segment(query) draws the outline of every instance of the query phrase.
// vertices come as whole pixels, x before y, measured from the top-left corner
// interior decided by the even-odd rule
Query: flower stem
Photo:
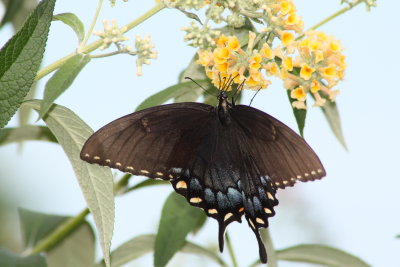
[[[72,232],[76,229],[84,222],[85,218],[90,212],[88,208],[86,208],[77,215],[69,219],[62,224],[58,227],[48,236],[44,239],[39,242],[29,253],[30,255],[50,250],[52,248],[56,245]]]
[[[51,250],[55,246],[58,244],[71,233],[77,229],[84,222],[86,217],[90,212],[88,208],[83,209],[78,215],[67,220],[59,226],[50,234],[43,239],[30,251],[29,250],[29,255]],[[116,194],[127,184],[129,180],[132,176],[131,174],[125,174],[114,186],[114,194]]]
[[[278,267],[277,258],[276,254],[272,241],[270,233],[268,229],[265,229],[263,232],[263,237],[265,244],[267,252],[268,258],[268,267]]]
[[[88,31],[85,36],[84,39],[79,46],[78,51],[80,51],[82,47],[84,47],[85,46],[93,31],[95,25],[97,21],[101,8],[103,1],[104,0],[99,0],[95,13],[94,17],[92,21]]]
[[[272,240],[268,229],[263,229],[265,228],[259,230],[265,243],[266,251],[267,249],[268,261],[267,266],[270,267],[278,267],[277,258],[277,256],[275,250],[273,246]],[[258,258],[257,260],[250,265],[250,267],[254,267],[258,266],[262,264]]]
[[[34,81],[37,81],[62,66],[68,60],[77,54],[78,52],[74,50],[74,52],[62,58],[38,71],[37,75]],[[132,29],[161,10],[165,7],[163,3],[158,3],[151,9],[144,14],[133,21],[123,27],[127,27],[127,31]],[[87,54],[93,51],[98,48],[103,44],[103,40],[100,39],[88,45],[83,47],[79,51],[79,53]]]
[[[326,18],[308,29],[307,31],[314,30],[320,27],[333,19],[346,12],[350,10],[359,4],[365,1],[361,0],[359,1],[354,3],[353,5],[343,8],[331,15]]]
[[[226,232],[226,242],[229,254],[231,258],[232,262],[232,266],[234,267],[238,267],[238,265],[233,249],[228,232]]]

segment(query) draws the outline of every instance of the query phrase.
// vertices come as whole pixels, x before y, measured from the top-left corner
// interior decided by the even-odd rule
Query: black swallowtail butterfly
[[[219,247],[222,252],[224,244],[224,232],[227,225],[234,221],[240,221],[243,214],[258,240],[260,258],[263,263],[267,263],[267,254],[259,233],[259,228],[268,226],[268,218],[275,215],[274,207],[279,203],[275,195],[277,189],[292,186],[299,180],[304,182],[322,178],[326,173],[317,155],[303,139],[288,127],[273,117],[257,109],[244,105],[239,105],[229,102],[225,91],[221,90],[218,97],[218,106],[214,107],[206,104],[190,102],[161,105],[139,111],[120,118],[103,127],[91,136],[83,146],[80,156],[85,161],[118,169],[124,172],[170,181],[176,192],[184,196],[191,205],[204,209],[206,215],[217,220],[219,224]]]

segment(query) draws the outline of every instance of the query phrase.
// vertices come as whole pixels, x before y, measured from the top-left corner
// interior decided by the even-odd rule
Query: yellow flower
[[[232,36],[234,37],[229,37],[228,40],[227,46],[234,51],[238,51],[240,49],[240,45],[238,40],[236,36]]]
[[[236,36],[221,36],[217,41],[216,39],[217,46],[214,50],[198,51],[199,57],[197,63],[205,67],[206,74],[211,79],[213,84],[217,87],[219,87],[220,82],[224,77],[233,79],[233,83],[238,85],[246,81],[245,86],[250,89],[256,90],[266,88],[270,82],[264,78],[266,75],[261,73],[261,67],[264,59],[266,61],[274,58],[275,54],[266,43],[260,51],[253,48],[256,34],[252,32],[249,32],[249,40],[246,52],[242,49]],[[274,62],[270,62],[271,72],[278,75],[280,71],[278,65]]]
[[[216,43],[218,47],[222,47],[225,46],[225,45],[228,41],[228,37],[224,36],[226,35],[221,35],[219,39],[218,39]]]
[[[324,106],[325,102],[326,104],[326,99],[323,98],[317,93],[312,94],[314,95],[316,101],[315,102],[313,105],[315,107],[319,107]]]
[[[306,38],[304,39],[303,39],[297,44],[301,47],[308,47],[310,42],[310,39]]]
[[[316,36],[322,41],[326,41],[328,40],[328,36],[323,32],[322,31],[318,31],[317,33],[316,31]]]
[[[277,76],[279,75],[279,70],[280,70],[278,66],[275,62],[268,62],[264,67],[264,68],[267,72],[268,75],[268,73],[272,75]]]
[[[218,71],[223,72],[227,72],[229,64],[228,66],[228,62],[224,62],[226,63],[216,64],[215,66]]]
[[[196,62],[201,65],[205,67],[207,67],[213,64],[213,53],[208,50],[199,50],[198,53],[199,58]]]
[[[249,66],[251,70],[258,70],[261,66],[261,64],[260,63],[262,59],[260,54],[256,53],[256,55],[255,53],[250,61],[250,62]]]
[[[320,46],[320,42],[315,40],[311,40],[308,45],[309,49],[312,51],[316,51]]]
[[[296,88],[291,91],[291,98],[296,99],[299,101],[305,101],[306,97],[306,93],[303,87],[304,86],[300,86]]]
[[[298,17],[294,12],[293,14],[291,14],[287,17],[286,24],[289,25],[294,25],[299,23],[300,21],[299,15]]]
[[[283,70],[284,69],[288,71],[292,71],[293,69],[293,65],[292,58],[290,57],[284,57],[282,63]]]
[[[293,107],[299,109],[307,109],[307,108],[304,102],[302,101],[293,101],[292,104]]]
[[[294,39],[294,35],[292,33],[288,32],[283,32],[281,35],[281,39],[283,46],[287,46],[291,43],[292,43]]]
[[[243,74],[238,71],[233,71],[231,72],[235,83],[237,84],[241,84],[246,78]]]
[[[331,79],[336,77],[337,75],[337,73],[334,65],[332,64],[327,67],[323,68],[320,69],[321,74],[326,77]]]
[[[214,56],[224,59],[228,59],[230,55],[230,51],[229,48],[225,47],[221,48],[216,48],[214,52]]]
[[[316,64],[323,60],[324,60],[324,56],[322,51],[316,51],[315,54],[315,62]]]
[[[300,77],[304,79],[305,80],[309,80],[311,76],[315,70],[315,69],[309,66],[307,65],[309,64],[304,63],[302,65],[301,63]]]
[[[229,57],[230,53],[229,49],[225,47],[221,48],[216,48],[213,53],[214,57],[214,62],[215,60],[216,64],[222,64],[226,62]]]
[[[274,58],[274,53],[273,51],[267,43],[264,43],[262,47],[260,52],[263,58],[272,59]]]
[[[318,81],[314,79],[314,81],[313,79],[311,85],[310,89],[312,93],[315,93],[319,91],[321,87],[320,86],[319,82]]]
[[[335,52],[339,52],[343,49],[342,48],[340,44],[339,41],[335,40],[333,40],[329,43],[329,47],[331,51]]]
[[[281,12],[282,15],[285,15],[289,13],[294,11],[294,7],[293,3],[292,3],[288,1],[282,1],[278,4],[280,4]]]

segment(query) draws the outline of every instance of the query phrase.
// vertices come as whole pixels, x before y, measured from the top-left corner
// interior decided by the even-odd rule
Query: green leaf
[[[11,143],[27,141],[29,140],[36,141],[47,141],[57,143],[57,140],[53,134],[48,127],[42,126],[37,126],[28,125],[15,128],[6,128],[0,129],[0,145],[6,145]]]
[[[63,216],[50,215],[31,211],[23,209],[19,209],[19,215],[22,229],[24,245],[26,250],[33,247],[41,240],[56,229],[59,225],[67,219],[67,217]]]
[[[99,234],[100,244],[108,267],[109,265],[109,252],[111,240],[113,232],[114,218],[114,209],[113,178],[110,168],[89,164],[80,159],[80,152],[84,143],[93,132],[77,115],[70,110],[62,106],[54,104],[48,113],[44,120],[57,139],[59,143],[63,148],[71,163],[88,206],[93,216]],[[23,104],[39,111],[41,103],[39,100],[29,100]]]
[[[296,120],[298,127],[300,135],[303,137],[303,129],[304,131],[306,117],[307,111],[306,109],[298,109],[292,106],[292,103],[297,100],[291,98],[290,93],[291,95],[291,90],[287,90],[287,94]]]
[[[89,223],[85,222],[85,223],[79,226],[80,227],[70,234],[59,244],[48,252],[46,258],[47,262],[50,267],[83,267],[92,266],[95,260],[95,239],[93,231]]]
[[[196,244],[190,242],[186,242],[180,252],[194,254],[202,256],[205,256],[219,264],[221,266],[227,266],[227,265],[217,254],[210,250]]]
[[[80,72],[86,65],[90,61],[90,57],[82,54],[78,54],[68,60],[64,65],[60,67],[48,81],[46,84],[45,89],[43,101],[41,102],[40,113],[39,111],[40,119],[44,117],[54,102],[66,89],[70,87],[74,80]]]
[[[4,127],[19,107],[30,89],[40,65],[44,52],[55,2],[55,0],[43,0],[37,7],[21,29],[4,45],[0,52],[0,128]]]
[[[33,255],[25,257],[21,257],[18,255],[4,249],[0,249],[0,266],[3,267],[47,267],[47,265],[44,257],[38,254]]]
[[[195,226],[192,230],[193,235],[194,234],[197,234],[202,228],[207,220],[207,217],[205,213],[202,213],[202,216],[200,216]]]
[[[169,100],[169,99],[176,98],[188,92],[195,90],[195,89],[199,87],[194,83],[192,81],[188,82],[185,82],[174,85],[167,88],[151,96],[145,100],[137,107],[135,111],[138,111],[147,108],[162,104]],[[197,82],[201,85],[205,84],[209,81],[199,81]]]
[[[5,7],[5,13],[0,24],[0,28],[6,24],[7,22],[11,22],[16,30],[22,27],[27,18],[32,12],[37,5],[37,0],[2,0],[3,3]]]
[[[78,38],[79,43],[83,41],[85,32],[84,30],[84,26],[80,19],[74,14],[72,13],[63,13],[55,15],[54,14],[53,20],[56,21],[58,20],[61,21],[72,28],[72,29],[76,34]]]
[[[158,231],[155,242],[154,267],[165,266],[175,253],[179,251],[184,245],[187,234],[195,227],[203,213],[201,209],[191,206],[187,202],[185,198],[173,192],[167,199],[164,205],[162,212]]]
[[[142,235],[134,238],[124,243],[113,251],[111,254],[112,267],[116,267],[121,266],[129,262],[141,257],[146,254],[152,252],[154,248],[155,235]],[[94,267],[101,267],[105,266],[103,260]]]
[[[179,77],[179,82],[183,84],[186,80],[185,77],[188,77],[194,80],[199,81],[204,81],[201,84],[203,88],[207,90],[210,86],[210,79],[206,76],[204,68],[200,65],[196,63],[198,55],[196,53],[190,62],[187,68],[183,71],[181,73]],[[192,102],[197,100],[204,90],[196,85],[195,87],[191,87],[191,90],[185,90],[179,95],[174,97],[174,102]],[[196,84],[194,82],[190,81],[192,84]]]
[[[94,234],[89,224],[86,222],[78,226],[80,227],[70,234],[56,246],[48,251],[46,255],[47,263],[52,267],[69,267],[67,266],[82,267],[91,266],[94,262]],[[19,212],[23,235],[23,239],[25,244],[25,250],[34,247],[37,243],[55,230],[59,226],[71,217],[45,214],[22,209],[20,209]]]
[[[112,267],[118,267],[123,265],[143,256],[148,253],[153,252],[156,236],[154,235],[150,234],[148,235],[144,235],[138,236],[126,242],[114,250],[111,254]],[[217,254],[210,250],[190,242],[185,242],[180,252],[185,253],[195,254],[207,257],[222,266],[227,266],[226,264]],[[101,262],[94,267],[103,267],[105,263]]]
[[[292,247],[277,251],[277,255],[279,260],[319,264],[324,266],[341,267],[349,266],[354,267],[370,267],[370,265],[366,263],[357,257],[347,253],[341,250],[327,246],[319,245],[299,245]]]
[[[334,134],[343,147],[347,150],[348,150],[344,137],[341,126],[341,122],[339,112],[336,103],[331,101],[327,100],[324,106],[321,107],[322,110]]]

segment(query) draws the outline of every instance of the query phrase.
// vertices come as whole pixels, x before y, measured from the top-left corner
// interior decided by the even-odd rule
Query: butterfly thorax
[[[230,110],[232,107],[234,105],[228,102],[228,97],[226,93],[227,92],[221,91],[218,96],[218,100],[217,113],[219,120],[220,121],[222,125],[226,126],[230,125],[231,121]]]

